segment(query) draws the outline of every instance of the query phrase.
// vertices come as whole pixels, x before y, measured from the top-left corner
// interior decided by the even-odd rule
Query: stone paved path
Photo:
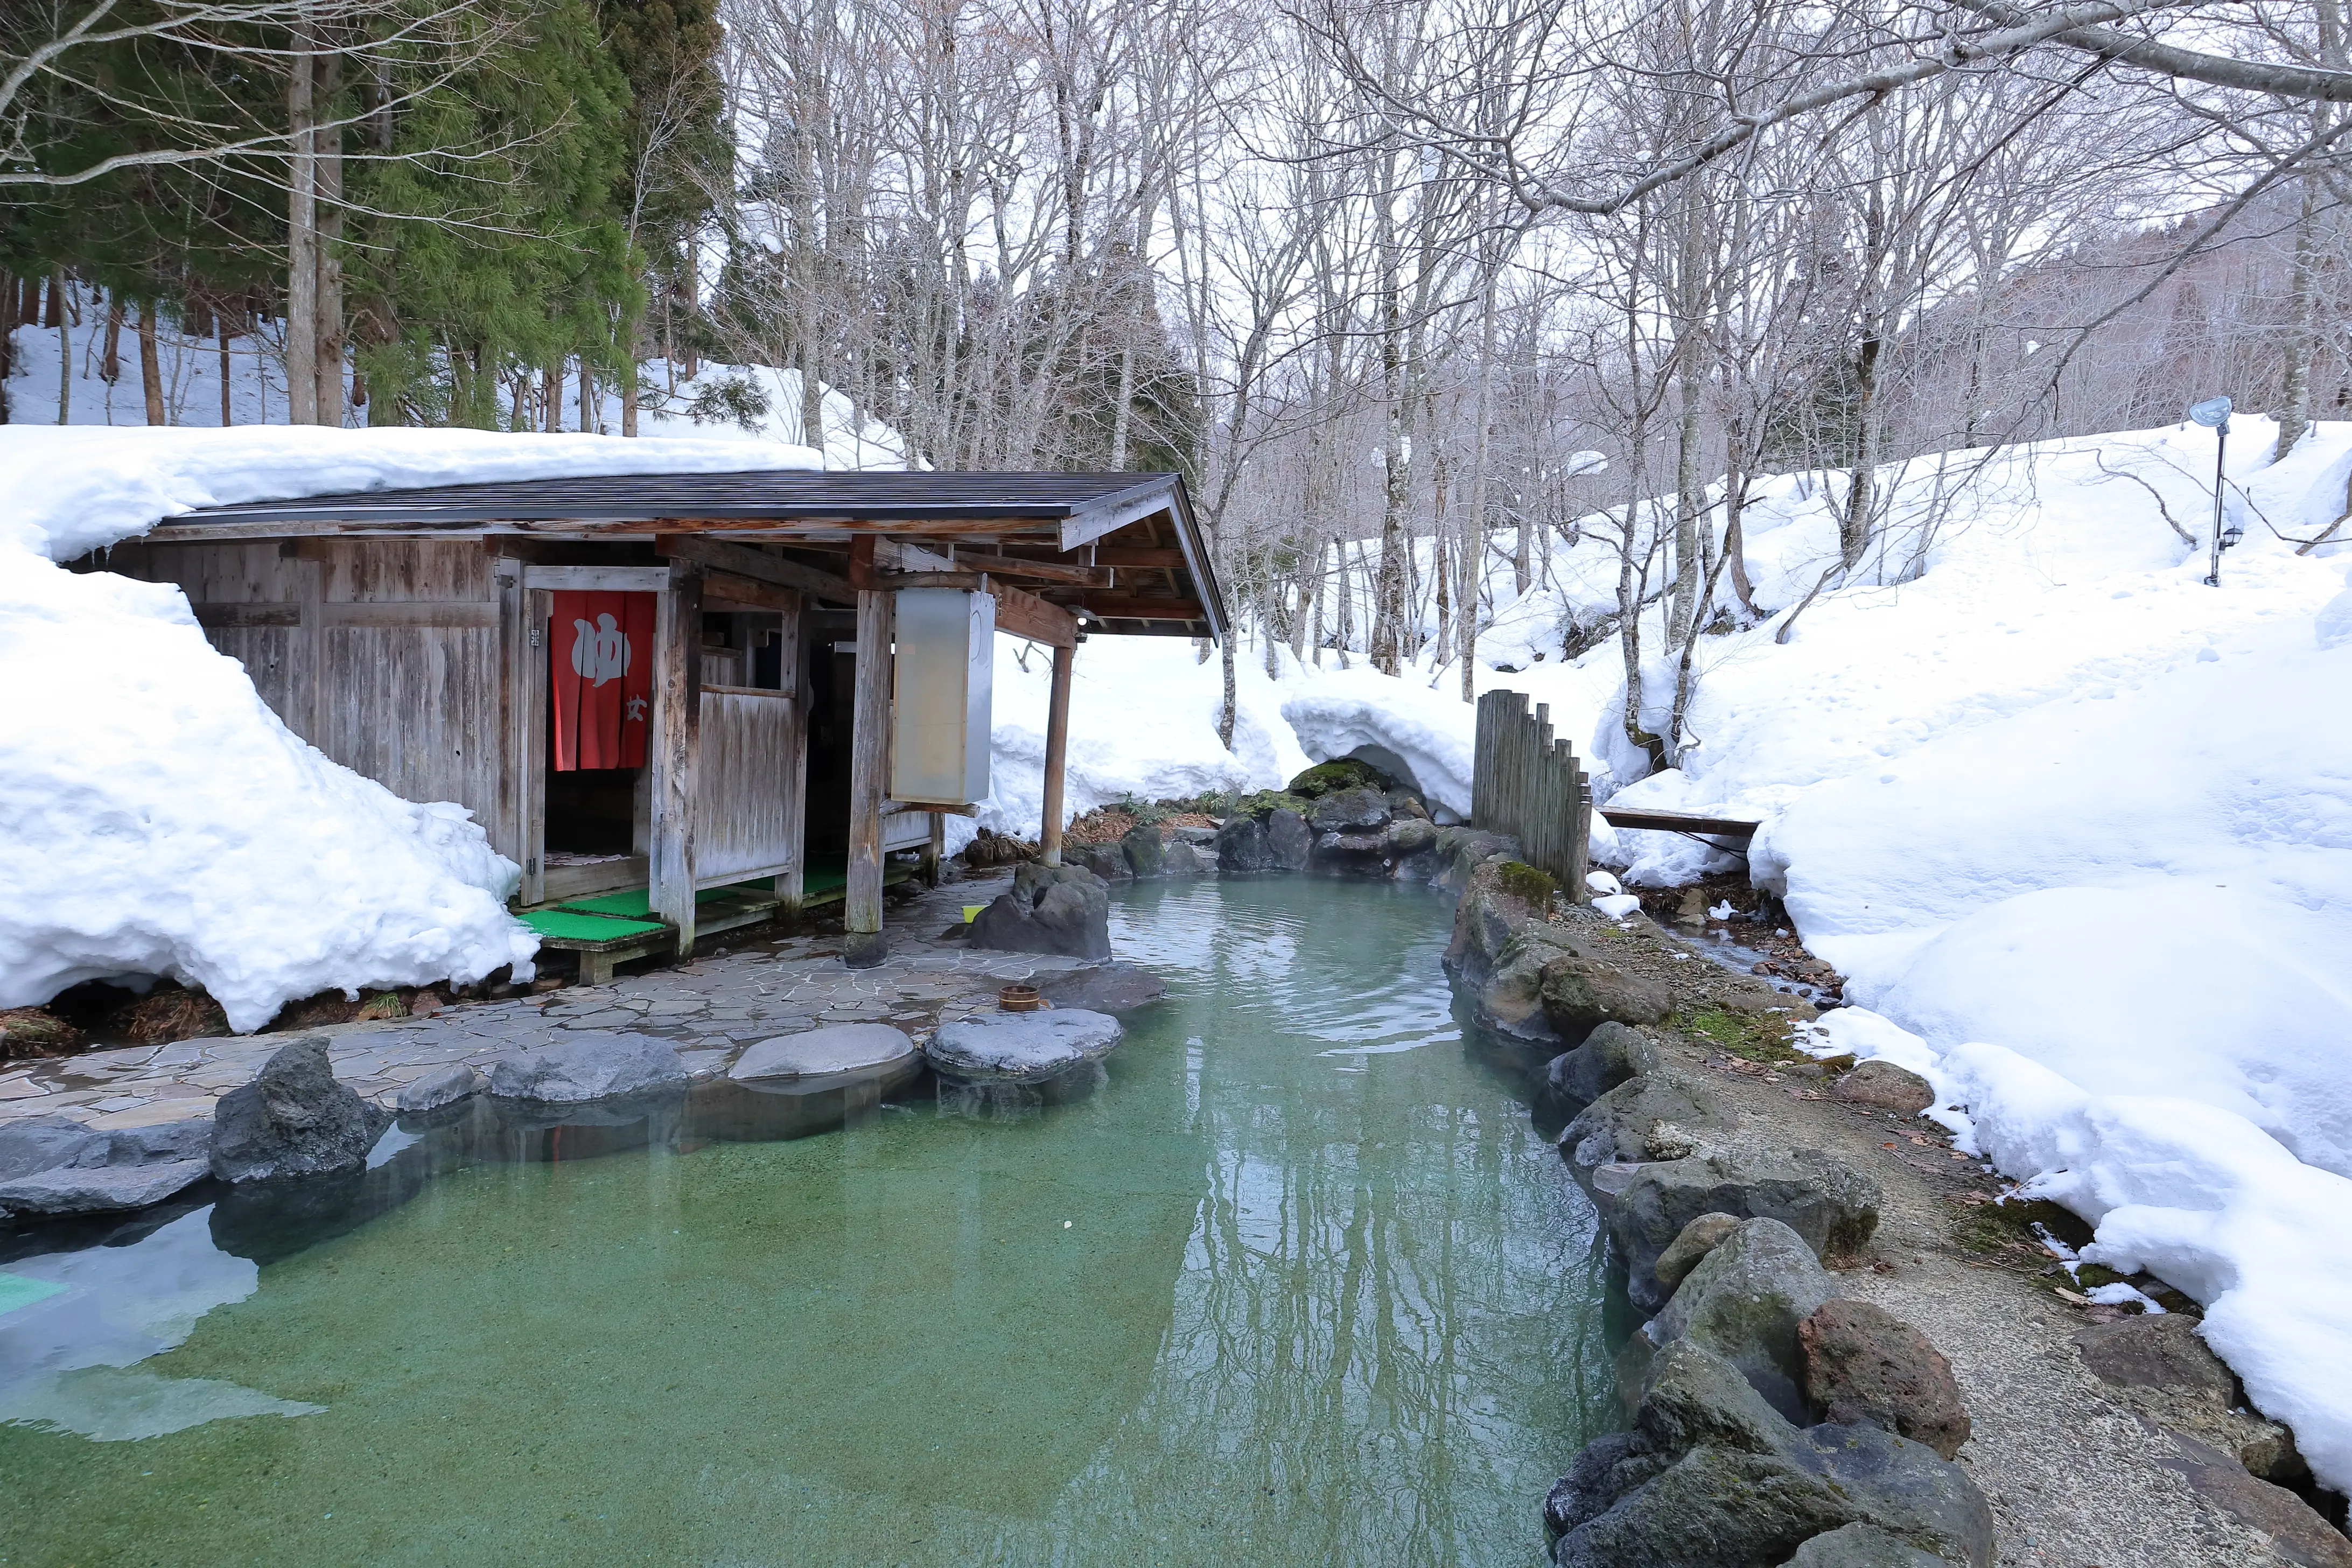
[[[773,940],[594,987],[572,987],[502,1000],[459,1004],[435,1016],[325,1026],[299,1033],[326,1035],[336,1076],[388,1107],[401,1087],[441,1068],[583,1033],[633,1032],[670,1039],[698,1079],[720,1075],[747,1045],[826,1024],[889,1021],[922,1043],[941,1020],[992,1007],[1001,985],[1085,966],[1077,959],[979,951],[939,938],[968,904],[985,903],[1010,884],[1010,873],[1001,871],[930,889],[887,911],[891,956],[883,966],[851,972],[841,963],[838,935]],[[0,1118],[56,1113],[107,1130],[208,1117],[217,1098],[250,1080],[270,1055],[297,1036],[291,1033],[184,1040],[165,1046],[120,1048],[18,1064],[0,1074]],[[710,945],[724,950],[736,933],[721,933]]]

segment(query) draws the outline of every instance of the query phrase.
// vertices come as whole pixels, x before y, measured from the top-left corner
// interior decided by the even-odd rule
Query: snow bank
[[[1433,691],[1420,684],[1369,669],[1326,670],[1298,678],[1281,706],[1282,718],[1293,728],[1305,752],[1318,762],[1354,754],[1417,785],[1426,800],[1466,819],[1470,811],[1476,713],[1454,693]]]
[[[178,590],[52,563],[140,533],[160,518],[214,502],[547,475],[815,467],[816,454],[786,446],[434,431],[259,427],[206,431],[0,426],[0,668],[14,676],[12,722],[0,729],[0,1005],[35,1005],[83,978],[162,974],[206,989],[241,1031],[261,1026],[285,1002],[331,988],[475,979],[510,963],[527,976],[536,941],[502,907],[520,874],[458,806],[412,804],[331,762],[292,733],[259,699],[242,666],[212,649]]]
[[[2063,1072],[2003,1047],[1971,1042],[1941,1052],[1879,1015],[1851,1007],[1824,1016],[1813,1048],[1885,1058],[1930,1077],[1943,1100],[1941,1118],[1963,1131],[1959,1146],[2030,1177],[2021,1195],[2055,1200],[2096,1226],[2097,1238],[2081,1256],[2125,1272],[2151,1271],[2203,1303],[2202,1338],[2240,1374],[2255,1406],[2294,1429],[2298,1447],[2322,1481],[2340,1489],[2352,1475],[2352,1180],[2303,1162],[2247,1119],[2198,1099],[2086,1090]]]
[[[1106,637],[1092,638],[1077,650],[1073,670],[1070,735],[1065,778],[1066,811],[1075,816],[1129,795],[1145,801],[1278,787],[1311,763],[1283,720],[1279,689],[1261,670],[1245,664],[1237,669],[1237,714],[1231,753],[1220,743],[1215,730],[1223,698],[1221,658],[1199,659],[1188,639]],[[971,825],[951,817],[950,847],[961,847],[979,825],[1033,837],[1041,828],[1045,736],[1050,693],[1050,651],[1000,636],[995,667],[991,796]]]

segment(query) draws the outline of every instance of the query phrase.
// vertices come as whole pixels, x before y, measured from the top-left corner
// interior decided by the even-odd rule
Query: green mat
[[[649,889],[639,888],[591,898],[566,901],[558,907],[563,910],[627,919],[650,918]],[[698,890],[697,903],[706,903],[741,894],[773,896],[772,888],[767,882],[747,882]]]
[[[58,1294],[68,1288],[64,1284],[0,1271],[0,1317]]]
[[[660,922],[631,920],[598,914],[575,912],[568,909],[527,911],[518,917],[542,938],[590,941],[603,941],[658,933],[666,929]]]

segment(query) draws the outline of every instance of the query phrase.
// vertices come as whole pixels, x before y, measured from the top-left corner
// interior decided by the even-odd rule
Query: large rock
[[[1828,1300],[1800,1325],[1805,1396],[1830,1422],[1844,1425],[1869,1423],[1929,1447],[1946,1459],[1953,1458],[1970,1435],[1971,1424],[1950,1365],[1919,1331],[1870,1302]]]
[[[70,1167],[105,1152],[109,1142],[106,1134],[67,1118],[52,1115],[11,1119],[0,1124],[0,1182],[8,1182],[58,1167]]]
[[[1075,1009],[1118,1015],[1164,999],[1168,992],[1164,982],[1151,972],[1132,964],[1118,963],[1077,970],[1038,981],[1038,990],[1057,1009]]]
[[[2233,1405],[2237,1402],[2237,1378],[2197,1333],[2195,1321],[2178,1313],[2137,1315],[2083,1330],[2074,1336],[2086,1364],[2093,1373],[2109,1384],[2188,1393]]]
[[[1692,1339],[1666,1345],[1650,1370],[1631,1436],[1612,1439],[1591,1464],[1582,1460],[1547,1502],[1547,1513],[1571,1524],[1555,1546],[1554,1561],[1565,1568],[1739,1568],[1785,1563],[1807,1542],[1861,1522],[1937,1560],[1990,1568],[1995,1545],[1990,1508],[1964,1472],[1923,1447],[1874,1427],[1824,1425],[1800,1431],[1769,1406],[1731,1364]]]
[[[1474,984],[1480,984],[1491,973],[1507,946],[1524,927],[1542,922],[1558,888],[1549,875],[1520,862],[1505,860],[1482,864],[1471,874],[1457,906],[1453,934],[1443,961],[1448,974]],[[1565,948],[1564,935],[1558,942]]]
[[[588,1037],[494,1057],[485,1066],[490,1092],[498,1097],[551,1104],[573,1104],[667,1090],[682,1090],[690,1078],[674,1047],[665,1040],[642,1035],[618,1033]]]
[[[1555,1058],[1547,1068],[1547,1089],[1559,1100],[1580,1107],[1592,1102],[1621,1085],[1659,1067],[1656,1047],[1636,1030],[1616,1022],[1605,1022],[1591,1030],[1580,1046]]]
[[[1165,842],[1160,828],[1155,825],[1144,823],[1131,827],[1122,837],[1119,847],[1126,863],[1133,877],[1138,880],[1159,879],[1165,876]]]
[[[1916,1115],[1934,1105],[1936,1095],[1927,1079],[1887,1060],[1874,1059],[1862,1062],[1837,1080],[1832,1090],[1837,1100],[1907,1115]]]
[[[916,1047],[911,1038],[901,1030],[885,1024],[866,1023],[831,1026],[760,1041],[748,1047],[729,1070],[729,1078],[738,1080],[781,1079],[886,1071],[895,1067],[912,1067]]]
[[[1654,1346],[1691,1339],[1733,1364],[1775,1409],[1794,1423],[1806,1420],[1807,1352],[1800,1327],[1830,1302],[1836,1288],[1806,1244],[1784,1224],[1772,1219],[1752,1219],[1741,1223],[1690,1270],[1663,1310],[1637,1336]]]
[[[1265,824],[1253,816],[1234,816],[1221,826],[1215,844],[1218,868],[1223,871],[1248,873],[1272,869],[1273,862]]]
[[[1657,1258],[1653,1272],[1661,1289],[1669,1295],[1675,1291],[1697,1263],[1738,1229],[1742,1222],[1728,1215],[1710,1213],[1699,1216],[1687,1224]]]
[[[1945,1568],[1949,1560],[1912,1546],[1890,1531],[1870,1524],[1856,1522],[1810,1539],[1789,1558],[1785,1568]]]
[[[1524,925],[1506,941],[1488,964],[1469,984],[1473,1011],[1483,1026],[1517,1039],[1548,1044],[1559,1041],[1542,1006],[1542,976],[1546,966],[1563,952],[1559,930],[1538,921]]]
[[[1492,861],[1517,859],[1520,850],[1516,838],[1457,825],[1439,828],[1433,851],[1440,865],[1434,878],[1439,885],[1457,894],[1465,890],[1478,868]]]
[[[1334,833],[1345,835],[1375,834],[1388,826],[1393,816],[1386,793],[1369,784],[1333,790],[1314,802],[1308,825],[1318,834]]]
[[[1694,1219],[1709,1213],[1779,1220],[1794,1230],[1818,1258],[1848,1257],[1867,1242],[1877,1223],[1881,1194],[1874,1183],[1822,1151],[1738,1152],[1703,1147],[1704,1134],[1660,1119],[1647,1130],[1648,1152],[1603,1163],[1590,1157],[1633,1130],[1625,1123],[1597,1131],[1587,1125],[1592,1111],[1633,1089],[1656,1106],[1664,1097],[1654,1081],[1668,1076],[1662,1069],[1613,1090],[1571,1123],[1562,1140],[1575,1163],[1592,1178],[1595,1200],[1628,1266],[1628,1291],[1636,1306],[1654,1312],[1668,1296],[1654,1271],[1658,1258]]]
[[[1269,814],[1265,822],[1265,838],[1269,868],[1295,872],[1303,872],[1308,868],[1315,837],[1305,819],[1297,813],[1286,808],[1277,808]]]
[[[1689,1071],[1661,1062],[1599,1095],[1570,1121],[1559,1141],[1572,1164],[1588,1171],[1603,1165],[1682,1158],[1717,1130],[1730,1126],[1731,1114],[1710,1085]]]
[[[394,1108],[401,1114],[415,1115],[435,1110],[462,1101],[488,1089],[488,1079],[472,1064],[461,1062],[451,1064],[406,1085],[395,1095]]]
[[[930,1063],[940,1073],[966,1082],[1022,1084],[1043,1081],[1104,1057],[1119,1042],[1123,1030],[1117,1019],[1104,1013],[1056,1008],[1045,1011],[989,1015],[942,1024],[925,1048]]]
[[[1108,929],[1108,889],[1103,879],[1082,867],[1024,864],[1016,870],[1013,889],[992,902],[971,924],[969,942],[972,948],[1055,954],[1091,960],[1108,960],[1111,952]]]
[[[2277,1556],[2304,1568],[2352,1568],[2352,1543],[2292,1490],[2252,1477],[2233,1457],[2177,1432],[2165,1434],[2179,1455],[2170,1458],[2158,1450],[2158,1464],[2181,1476],[2198,1494],[2270,1538],[2271,1551]]]
[[[204,1157],[162,1163],[85,1167],[66,1166],[25,1175],[0,1184],[0,1212],[52,1215],[133,1210],[163,1201],[211,1174],[210,1162]]]
[[[308,1037],[292,1042],[274,1053],[253,1080],[222,1097],[215,1109],[209,1156],[213,1174],[233,1184],[322,1176],[358,1170],[393,1118],[390,1112],[363,1099],[333,1077],[324,1037]]]
[[[1663,1020],[1673,1008],[1673,996],[1667,986],[1583,952],[1570,951],[1546,963],[1541,973],[1539,994],[1543,1012],[1561,1041],[1580,1041],[1603,1024],[1654,1025]]]
[[[1065,866],[1084,868],[1108,883],[1134,879],[1134,874],[1122,846],[1118,844],[1066,844],[1064,850]]]
[[[1386,831],[1384,857],[1394,879],[1424,882],[1434,880],[1441,872],[1444,863],[1437,850],[1439,830],[1424,817],[1400,814]]]

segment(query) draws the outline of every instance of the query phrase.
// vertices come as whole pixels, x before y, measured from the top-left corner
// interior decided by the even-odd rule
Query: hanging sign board
[[[896,602],[893,717],[890,796],[898,801],[964,806],[985,799],[990,792],[994,600],[985,594],[937,587],[898,590]]]
[[[650,707],[652,658],[656,596],[653,593],[557,591],[551,594],[551,669],[554,770],[560,772],[641,766],[645,763]]]

